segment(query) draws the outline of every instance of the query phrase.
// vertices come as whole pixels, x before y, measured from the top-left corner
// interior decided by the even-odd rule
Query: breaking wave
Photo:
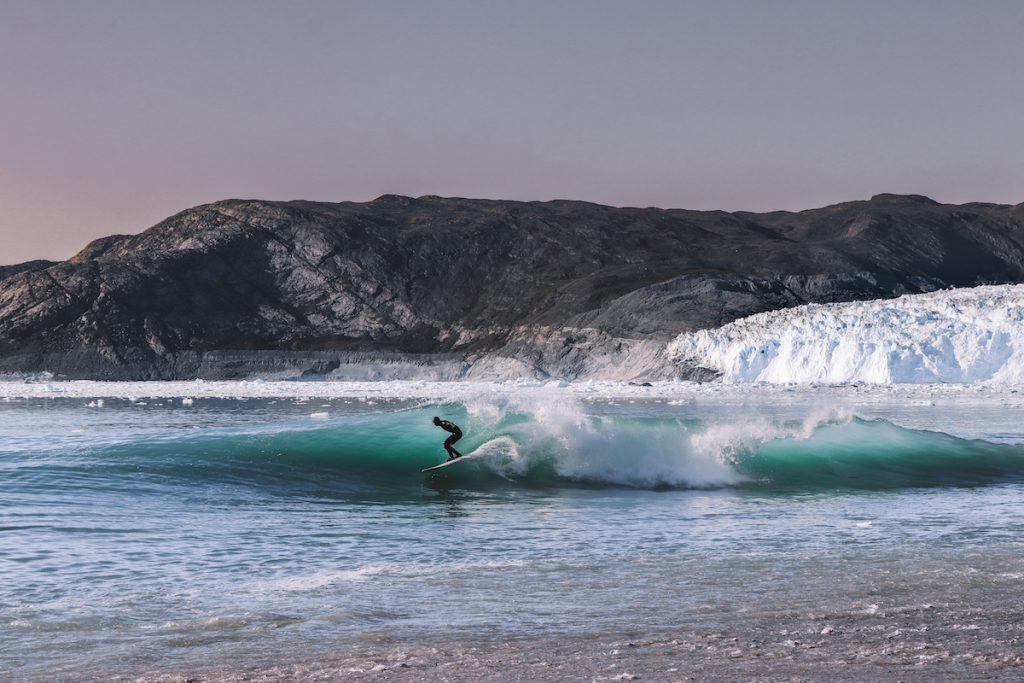
[[[958,438],[944,433],[907,429],[886,421],[834,416],[781,423],[755,420],[718,424],[690,419],[588,415],[577,405],[554,403],[497,405],[486,401],[359,415],[280,423],[264,428],[216,428],[174,432],[114,443],[96,442],[56,454],[23,456],[21,464],[10,462],[6,474],[9,483],[131,489],[196,484],[263,488],[289,495],[328,495],[339,492],[374,494],[413,487],[567,486],[661,488],[723,488],[807,490],[989,484],[1024,479],[1024,446]],[[424,476],[420,469],[443,461],[442,433],[430,424],[432,414],[444,414],[464,426],[466,437],[457,445],[463,452],[477,455],[471,461]]]

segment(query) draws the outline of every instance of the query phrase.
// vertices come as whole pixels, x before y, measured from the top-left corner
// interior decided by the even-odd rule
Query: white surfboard
[[[422,469],[421,472],[427,472],[437,470],[467,460],[475,459],[481,455],[483,455],[477,452],[471,452],[473,453],[466,454],[461,457],[446,461],[440,464],[430,467]]]

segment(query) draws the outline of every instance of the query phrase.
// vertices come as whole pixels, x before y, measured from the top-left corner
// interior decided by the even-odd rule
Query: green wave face
[[[92,485],[137,486],[200,482],[289,489],[305,493],[325,491],[371,492],[422,486],[485,488],[497,486],[548,487],[724,488],[806,490],[981,485],[1024,479],[1024,446],[963,439],[941,433],[911,430],[883,421],[848,420],[809,424],[712,424],[695,420],[591,416],[571,406],[538,407],[445,405],[398,411],[344,416],[315,421],[297,419],[261,427],[199,429],[89,446],[51,458],[31,471],[43,478],[48,467],[90,478]],[[430,423],[436,413],[461,424],[466,435],[456,446],[473,459],[424,476],[420,469],[445,461],[442,444],[447,434]]]
[[[981,485],[1021,479],[1024,475],[1024,450],[1021,446],[958,438],[942,433],[905,429],[883,420],[869,421],[854,419],[847,423],[820,426],[806,439],[781,439],[766,442],[737,461],[737,469],[762,485],[803,489],[824,488],[888,488],[955,485]]]

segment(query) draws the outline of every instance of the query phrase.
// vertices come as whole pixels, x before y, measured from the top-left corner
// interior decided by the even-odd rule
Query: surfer
[[[436,416],[433,419],[433,424],[440,427],[451,434],[444,442],[444,447],[448,454],[450,460],[463,456],[456,450],[451,446],[462,437],[462,431],[457,425],[447,420],[442,420]]]

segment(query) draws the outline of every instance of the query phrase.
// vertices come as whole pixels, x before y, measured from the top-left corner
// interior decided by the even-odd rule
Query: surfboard
[[[461,457],[446,461],[440,464],[430,467],[422,469],[421,472],[427,472],[437,470],[457,463],[463,461],[476,458],[480,454],[474,453],[465,454]]]

